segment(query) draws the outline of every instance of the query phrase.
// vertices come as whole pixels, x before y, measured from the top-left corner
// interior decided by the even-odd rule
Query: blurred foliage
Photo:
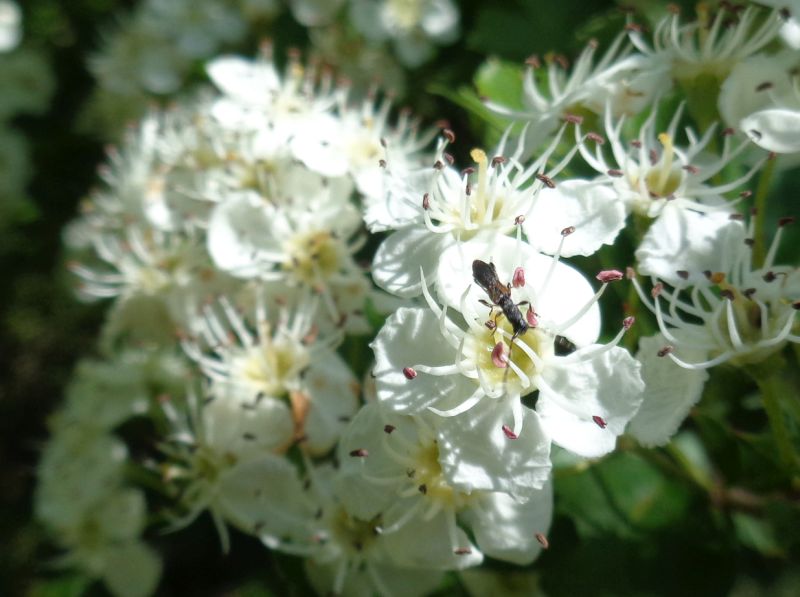
[[[796,595],[800,589],[800,507],[800,485],[787,494],[785,473],[775,461],[762,410],[727,398],[758,391],[746,375],[729,370],[714,370],[703,400],[678,438],[666,449],[644,451],[631,443],[592,467],[565,465],[556,470],[556,514],[550,547],[534,566],[540,587],[548,595]],[[50,565],[55,556],[30,518],[35,465],[46,434],[45,419],[59,401],[77,357],[94,352],[104,306],[81,305],[73,298],[62,262],[60,232],[94,182],[107,134],[84,110],[97,89],[87,69],[87,59],[96,52],[104,37],[136,3],[132,0],[24,0],[25,45],[35,49],[51,64],[56,86],[48,109],[39,114],[14,117],[13,126],[25,137],[30,153],[29,205],[3,216],[0,263],[7,280],[0,308],[0,524],[0,596],[61,597],[104,594],[102,588],[79,576],[64,576]],[[461,1],[463,37],[456,45],[441,49],[437,59],[414,73],[415,84],[402,100],[430,122],[445,114],[461,140],[455,149],[458,159],[485,136],[496,139],[499,126],[486,128],[480,96],[489,88],[509,90],[519,85],[522,61],[531,54],[555,51],[574,56],[589,39],[611,40],[624,18],[611,0],[562,0],[556,4],[530,0],[493,3]],[[167,561],[161,595],[228,595],[235,597],[306,595],[300,560],[265,551],[258,541],[235,532],[230,556],[222,555],[211,520],[205,518],[180,534],[148,537]],[[291,46],[302,47],[308,42],[304,30],[284,14],[270,30],[251,32],[242,48],[228,48],[252,55],[260,37],[273,37],[279,57]],[[800,184],[800,173],[775,175],[776,195],[787,200],[770,204],[769,223],[784,215],[800,215],[800,204],[793,199]],[[796,260],[800,227],[792,229],[783,243],[779,259]],[[649,17],[663,10],[662,2],[640,0],[631,4]],[[614,263],[631,248],[620,246],[602,253],[597,260]],[[442,594],[467,594],[452,581]],[[607,308],[619,310],[627,297],[618,295]],[[355,342],[343,350],[360,350]],[[200,67],[191,76],[202,80]]]

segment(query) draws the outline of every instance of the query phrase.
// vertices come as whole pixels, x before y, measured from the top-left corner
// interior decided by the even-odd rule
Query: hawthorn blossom
[[[402,63],[411,68],[419,66],[430,59],[435,51],[435,45],[446,45],[454,42],[459,33],[459,9],[451,0],[417,0],[410,2],[403,0],[351,0],[350,15],[354,26],[367,38],[374,41],[391,40],[396,54]]]
[[[721,83],[739,62],[758,52],[777,37],[785,20],[777,10],[767,13],[757,6],[749,5],[742,10],[732,3],[720,3],[716,12],[712,12],[708,4],[699,4],[697,8],[698,18],[682,25],[679,10],[671,10],[671,14],[659,21],[652,35],[652,45],[645,41],[640,27],[629,26],[629,38],[638,51],[654,60],[667,63],[671,76],[682,84],[695,81],[702,76],[712,77]]]
[[[206,68],[209,77],[223,95],[214,102],[211,112],[221,125],[236,131],[244,130],[257,132],[261,144],[276,151],[286,151],[286,144],[293,136],[299,124],[323,118],[334,107],[336,96],[330,73],[323,73],[318,83],[318,72],[314,65],[307,67],[302,64],[297,54],[292,54],[283,74],[275,65],[270,44],[263,44],[258,59],[252,60],[236,56],[222,56],[210,61]]]
[[[520,437],[527,409],[521,399],[538,389],[535,409],[547,434],[558,444],[584,456],[598,456],[613,449],[616,438],[639,406],[643,386],[635,359],[616,345],[631,322],[627,321],[615,339],[607,345],[595,344],[599,331],[599,313],[596,303],[607,284],[596,294],[580,273],[554,259],[542,256],[523,243],[501,237],[492,245],[452,246],[440,258],[438,292],[446,305],[440,307],[428,290],[423,278],[422,290],[429,309],[414,307],[398,309],[387,321],[372,345],[376,355],[377,398],[385,409],[407,415],[429,411],[444,417],[470,416],[466,413],[486,400],[501,400],[507,406],[504,428],[509,438]],[[494,307],[484,316],[485,294],[471,284],[470,263],[477,257],[493,256],[500,279],[517,279],[515,301],[522,298],[529,304],[523,307],[528,328],[525,334],[515,333],[505,314]],[[556,344],[574,344],[578,349],[565,357],[556,354]],[[600,275],[604,281],[619,279],[620,275]]]
[[[716,141],[717,127],[713,125],[699,137],[690,127],[685,130],[689,146],[682,146],[676,143],[678,128],[683,112],[683,106],[675,112],[665,131],[657,134],[656,125],[657,111],[653,110],[641,126],[635,139],[628,141],[623,134],[624,117],[614,123],[609,110],[605,116],[605,129],[609,147],[605,147],[605,138],[594,136],[595,148],[593,153],[585,143],[579,146],[582,157],[599,175],[584,192],[591,196],[593,192],[607,201],[622,201],[626,211],[656,218],[668,207],[686,209],[703,213],[721,210],[730,213],[732,209],[723,198],[724,194],[737,188],[749,180],[762,164],[766,156],[740,177],[718,185],[710,184],[713,178],[717,175],[748,147],[747,140],[734,144],[731,130],[722,131],[722,146],[719,156],[711,157],[708,151],[709,145]],[[613,190],[614,194],[604,194],[605,187]]]
[[[303,518],[313,511],[308,504],[294,498],[302,491],[296,468],[282,455],[294,439],[291,415],[280,409],[278,400],[268,398],[247,403],[230,396],[218,396],[202,402],[192,393],[185,402],[162,400],[161,405],[169,431],[160,447],[165,460],[157,467],[164,483],[176,496],[174,512],[170,514],[168,530],[175,531],[190,525],[202,512],[208,511],[218,533],[223,551],[227,552],[230,544],[228,524],[255,535],[266,534],[282,536],[296,528],[295,517]]]
[[[161,570],[161,563],[156,554],[141,539],[146,519],[146,506],[143,491],[124,486],[123,474],[128,454],[124,444],[108,432],[72,419],[56,426],[39,463],[35,507],[37,518],[51,530],[59,545],[65,552],[57,562],[61,566],[78,568],[91,578],[102,579],[108,588],[116,594],[143,596],[150,594],[157,585]],[[136,588],[132,590],[126,584],[133,578],[137,579]]]
[[[393,533],[381,534],[381,517],[362,518],[348,510],[340,492],[343,476],[329,465],[315,465],[306,461],[305,478],[302,484],[293,482],[284,487],[276,487],[267,480],[262,486],[270,504],[270,518],[262,521],[254,530],[266,547],[304,558],[308,579],[320,594],[363,595],[381,594],[415,597],[429,594],[441,582],[443,563],[475,560],[474,556],[455,554],[446,550],[446,535],[442,535],[442,524],[434,526],[420,517]],[[403,562],[418,559],[422,551],[432,557],[424,567],[410,567]],[[269,499],[280,494],[280,500]]]
[[[784,227],[793,221],[789,218],[780,221],[778,230],[762,266],[754,264],[752,254],[752,229],[748,230],[737,220],[730,221],[726,229],[728,251],[720,251],[718,242],[708,246],[714,253],[707,257],[706,263],[716,262],[716,267],[709,267],[702,272],[678,270],[669,282],[671,288],[654,276],[652,280],[653,288],[649,296],[634,278],[634,284],[643,302],[656,316],[660,331],[667,342],[658,353],[689,370],[705,369],[726,362],[739,366],[762,361],[790,342],[795,343],[800,341],[794,330],[800,295],[800,275],[795,267],[775,265],[774,261]],[[677,228],[670,233],[682,232]]]
[[[354,255],[363,244],[363,237],[356,236],[360,229],[360,219],[358,213],[349,201],[349,193],[343,196],[334,185],[322,185],[318,195],[303,198],[304,204],[280,209],[266,204],[256,195],[250,194],[232,198],[216,207],[211,217],[207,239],[209,252],[217,267],[237,277],[281,284],[320,295],[322,312],[327,323],[353,331],[365,329],[363,313],[365,302],[372,292],[362,270],[355,261]]]
[[[202,411],[206,422],[206,440],[227,451],[254,448],[282,451],[294,440],[302,440],[304,449],[320,456],[332,448],[345,424],[357,409],[359,387],[347,365],[332,349],[339,338],[318,339],[312,326],[316,313],[315,305],[307,301],[298,303],[293,310],[282,309],[277,318],[269,320],[263,300],[256,302],[255,333],[227,299],[222,298],[219,304],[224,317],[210,307],[205,308],[201,342],[184,341],[184,346],[190,356],[196,360],[210,380],[209,392],[210,401]]]
[[[446,463],[457,451],[447,457],[448,444],[439,441],[435,418],[401,416],[393,413],[382,413],[379,404],[373,403],[364,407],[354,419],[340,444],[340,459],[343,464],[343,474],[339,485],[343,503],[355,515],[365,520],[380,518],[379,532],[386,536],[399,531],[412,520],[421,517],[427,524],[425,549],[418,549],[405,564],[422,567],[460,569],[481,563],[482,553],[521,565],[532,563],[542,547],[535,535],[547,533],[552,513],[552,490],[548,479],[549,465],[542,464],[538,490],[528,490],[525,499],[516,499],[509,494],[477,490],[465,491],[460,483],[456,483]],[[491,476],[495,471],[476,468],[469,473],[475,476]],[[457,522],[462,520],[474,533],[475,545]],[[548,461],[549,445],[546,439],[540,443],[544,460]],[[470,440],[464,436],[458,443],[467,446]],[[436,532],[444,533],[442,538],[430,537]],[[507,471],[497,470],[497,475],[507,475]]]
[[[434,138],[434,129],[420,131],[420,123],[406,111],[402,111],[396,124],[389,123],[391,103],[388,97],[379,103],[371,96],[361,102],[361,106],[349,107],[347,89],[342,89],[337,95],[337,113],[304,122],[292,138],[291,147],[294,155],[310,169],[328,177],[351,175],[359,192],[366,197],[378,198],[383,191],[384,176],[382,166],[390,161],[394,167],[404,170],[419,167],[424,159],[430,159],[423,151]]]
[[[524,166],[521,161],[522,144],[518,145],[510,157],[503,156],[506,140],[501,141],[492,158],[480,149],[473,149],[470,154],[476,166],[459,173],[455,168],[446,166],[445,142],[439,145],[437,160],[432,168],[410,172],[393,172],[394,164],[388,163],[390,182],[382,202],[368,204],[365,217],[370,230],[395,229],[378,249],[373,261],[372,276],[378,285],[392,294],[403,297],[419,296],[420,291],[419,268],[428,276],[434,275],[442,251],[460,244],[485,243],[486,239],[506,234],[525,224],[535,207],[540,190],[546,185],[553,185],[552,179],[567,165],[575,150],[550,169],[546,168],[547,161],[561,138],[560,133],[545,153],[531,164]],[[450,131],[445,131],[445,139],[454,137]]]
[[[659,56],[634,53],[625,43],[625,34],[620,34],[602,57],[594,63],[598,45],[596,41],[589,43],[569,70],[568,59],[561,56],[547,56],[546,85],[542,85],[536,71],[542,67],[541,60],[535,56],[528,59],[523,86],[522,109],[502,105],[491,99],[486,104],[487,108],[497,114],[517,122],[528,123],[524,136],[527,154],[533,152],[554,132],[565,117],[587,111],[600,115],[609,106],[615,116],[638,113],[650,104],[658,91],[663,91],[666,64]]]

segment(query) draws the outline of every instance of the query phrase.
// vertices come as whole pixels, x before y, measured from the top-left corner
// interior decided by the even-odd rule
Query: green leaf
[[[742,512],[736,512],[732,515],[732,519],[737,537],[742,544],[751,548],[766,556],[781,556],[785,553],[776,540],[773,528],[768,521],[763,520]]]
[[[29,597],[79,597],[84,594],[93,581],[85,575],[75,575],[64,575],[53,579],[45,580],[40,580],[34,583],[29,592]]]
[[[681,433],[674,438],[668,447],[669,451],[696,482],[709,491],[713,485],[713,466],[704,446],[697,434],[687,431]]]
[[[513,109],[522,109],[524,106],[522,102],[523,92],[523,83],[524,69],[518,65],[496,59],[490,59],[481,65],[475,75],[474,80],[479,96],[488,97],[493,101]]]
[[[664,476],[659,469],[637,455],[618,452],[580,474],[556,477],[556,506],[573,519],[580,535],[586,537],[612,533],[622,537],[636,537],[653,530],[667,527],[678,522],[687,510],[691,497],[688,489]]]

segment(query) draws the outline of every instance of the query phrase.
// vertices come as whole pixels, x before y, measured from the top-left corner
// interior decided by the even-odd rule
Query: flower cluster
[[[774,242],[766,246],[763,209],[743,213],[753,193],[746,187],[757,173],[773,169],[776,144],[791,138],[792,117],[744,92],[753,74],[776,76],[764,90],[783,107],[796,88],[777,75],[794,74],[792,49],[774,51],[784,21],[781,12],[724,4],[688,23],[672,12],[649,35],[631,19],[599,59],[593,42],[571,68],[561,56],[528,59],[518,107],[510,108],[490,96],[485,104],[510,122],[497,144],[462,152],[450,127],[437,133],[374,92],[362,98],[324,66],[290,53],[285,68],[277,67],[267,43],[255,60],[222,55],[205,68],[214,89],[140,121],[99,171],[105,186],[92,194],[65,235],[81,295],[88,299],[115,298],[104,333],[104,349],[115,358],[81,369],[40,466],[39,517],[59,535],[67,559],[120,594],[122,580],[140,569],[147,594],[160,574],[157,557],[143,542],[145,497],[123,470],[131,462],[167,499],[167,530],[178,531],[206,513],[213,520],[224,551],[235,549],[235,531],[258,538],[267,549],[304,558],[308,580],[321,595],[424,595],[438,589],[445,573],[479,567],[488,559],[528,566],[549,544],[559,454],[586,465],[613,452],[626,432],[645,447],[667,444],[704,390],[708,369],[724,363],[753,375],[799,341],[800,277],[796,267],[777,265],[781,240],[792,218],[779,219]],[[381,41],[390,39],[406,64],[417,65],[457,33],[458,12],[449,0],[409,2],[351,2],[355,24]],[[144,459],[130,456],[118,427],[132,417],[147,417],[159,439]],[[290,2],[297,19],[315,28],[332,21],[343,3]],[[697,103],[698,88],[708,87],[719,104]],[[113,524],[107,508],[126,514]],[[452,152],[470,157],[460,169]]]

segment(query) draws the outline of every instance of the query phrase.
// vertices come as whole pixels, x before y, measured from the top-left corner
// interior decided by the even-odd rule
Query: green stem
[[[766,255],[765,220],[767,209],[767,200],[777,158],[773,157],[767,161],[766,165],[760,176],[756,192],[755,199],[754,241],[753,252],[753,265],[757,268],[762,266]]]

